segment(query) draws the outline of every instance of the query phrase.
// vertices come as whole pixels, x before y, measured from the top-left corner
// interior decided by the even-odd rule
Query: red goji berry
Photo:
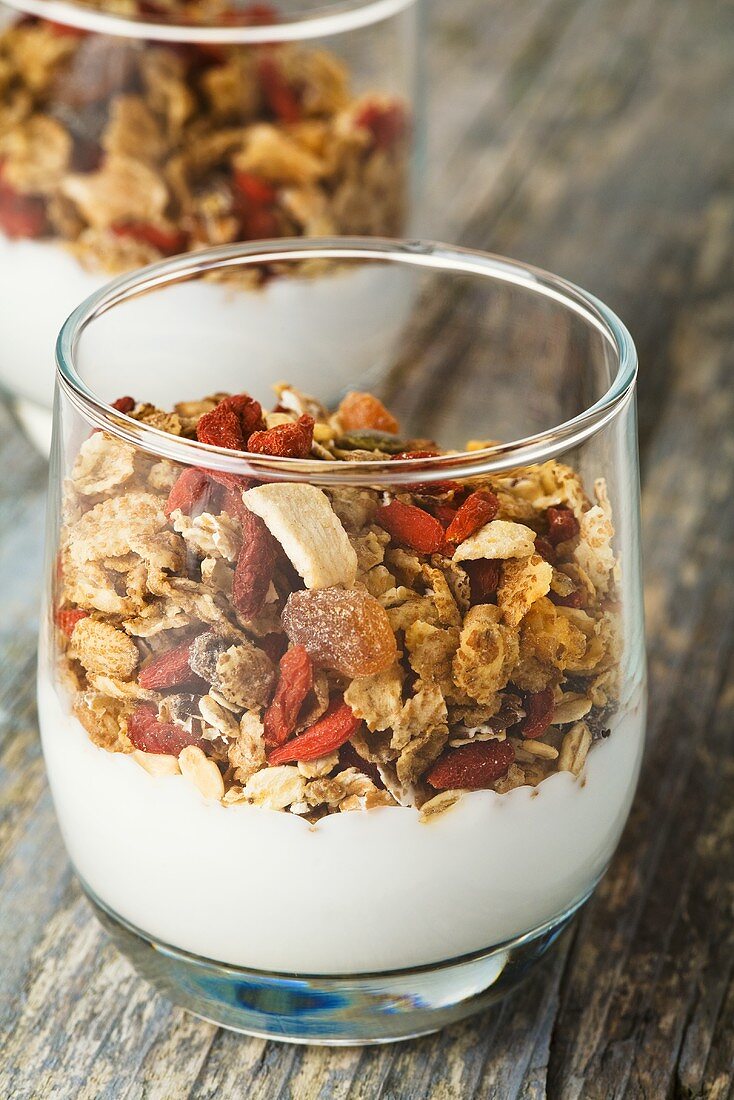
[[[436,517],[445,529],[450,525],[458,510],[451,505],[439,501],[431,502],[428,506],[432,514]]]
[[[341,697],[332,702],[323,717],[303,733],[275,750],[267,757],[270,766],[296,761],[308,761],[317,759],[339,748],[354,735],[361,723]]]
[[[515,758],[515,750],[509,741],[490,740],[467,745],[445,752],[427,773],[425,779],[436,790],[457,789],[475,790],[488,788],[498,779],[505,775]]]
[[[286,742],[293,732],[301,706],[313,685],[313,662],[303,645],[296,645],[287,650],[280,660],[279,669],[279,680],[274,697],[263,718],[264,739],[267,746],[277,746]]]
[[[273,205],[276,199],[276,190],[272,184],[258,175],[248,171],[241,170],[234,173],[234,183],[237,190],[250,204],[267,207]]]
[[[162,690],[179,686],[196,678],[189,665],[189,657],[192,643],[192,639],[156,656],[149,660],[141,669],[138,676],[138,682],[145,690]]]
[[[460,491],[462,487],[459,482],[447,480],[409,484],[404,486],[406,491],[428,494],[441,494]],[[417,459],[438,457],[439,452],[423,450],[401,452],[392,456],[393,460]]]
[[[293,458],[306,458],[310,453],[313,441],[314,418],[304,413],[294,422],[281,424],[265,431],[256,431],[250,437],[247,444],[247,450],[252,453]]]
[[[238,515],[242,529],[242,544],[235,569],[232,588],[232,601],[242,617],[247,620],[252,619],[262,610],[273,576],[278,545],[262,520],[251,512],[243,504]]]
[[[553,688],[546,688],[539,692],[527,693],[524,699],[524,708],[526,712],[526,716],[518,726],[522,735],[525,739],[537,739],[544,735],[551,723],[555,708]]]
[[[207,504],[213,494],[213,487],[206,472],[196,467],[186,469],[181,473],[171,489],[164,510],[168,517],[177,509],[190,516],[196,508],[197,514],[207,510]]]
[[[67,637],[71,637],[75,627],[79,621],[89,616],[89,612],[79,609],[58,609],[55,615],[55,620],[56,624]]]
[[[123,396],[111,403],[111,407],[117,411],[124,414],[128,414],[135,410],[136,402],[131,396]]]
[[[19,193],[14,188],[0,180],[0,228],[10,239],[21,238],[35,239],[42,236],[47,229],[46,206],[44,199],[38,196]]]
[[[149,244],[164,255],[169,256],[185,250],[187,243],[187,236],[183,231],[161,227],[149,222],[135,221],[127,221],[116,224],[112,228],[113,233],[119,237],[128,237],[142,243]]]
[[[579,534],[580,526],[578,521],[571,510],[565,507],[549,507],[546,511],[546,516],[548,523],[548,539],[553,546],[573,538]]]
[[[153,704],[139,704],[129,717],[127,723],[127,734],[136,749],[149,753],[178,755],[187,745],[200,744],[201,739],[196,735],[173,723],[164,723],[159,721],[156,708]]]
[[[383,104],[379,102],[372,102],[365,105],[357,115],[355,121],[357,125],[363,127],[369,131],[377,148],[388,151],[394,148],[401,139],[405,137],[408,129],[407,118],[404,108],[399,104]]]
[[[273,58],[265,57],[260,60],[258,68],[259,79],[266,103],[273,115],[282,122],[288,124],[300,121],[302,114],[301,106],[295,91],[287,81],[280,66]]]
[[[233,409],[238,416],[243,436],[246,442],[253,432],[265,427],[261,404],[244,392],[224,399],[219,406]]]
[[[454,519],[447,529],[445,537],[447,542],[455,546],[464,541],[495,517],[499,509],[499,501],[495,494],[488,490],[477,490],[469,495],[459,508]]]
[[[223,448],[242,451],[246,442],[243,435],[240,419],[235,408],[222,402],[209,412],[200,417],[196,431],[199,442]]]
[[[390,504],[378,507],[376,515],[376,522],[387,531],[395,541],[420,553],[429,554],[438,552],[444,540],[444,531],[440,521],[422,509],[393,499]]]

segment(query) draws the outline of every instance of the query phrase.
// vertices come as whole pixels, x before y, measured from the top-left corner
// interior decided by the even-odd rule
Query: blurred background
[[[426,94],[428,141],[423,235],[505,254],[540,265],[583,285],[614,308],[632,331],[640,356],[639,405],[651,697],[648,755],[633,815],[611,872],[545,973],[499,1009],[416,1044],[363,1052],[268,1047],[186,1020],[142,984],[105,942],[72,883],[51,810],[37,742],[33,690],[46,464],[27,443],[6,405],[0,408],[0,584],[2,588],[0,711],[0,843],[6,850],[0,899],[0,1034],[7,1040],[2,1095],[52,1095],[54,1082],[75,1080],[74,1096],[168,1096],[230,1094],[246,1072],[250,1096],[417,1097],[731,1096],[734,1049],[734,797],[732,640],[734,627],[734,4],[713,0],[426,0]],[[69,990],[76,991],[77,1040],[67,1040]]]

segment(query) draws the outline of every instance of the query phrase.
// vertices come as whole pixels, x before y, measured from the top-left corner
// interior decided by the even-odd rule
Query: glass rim
[[[23,13],[83,30],[120,37],[132,37],[156,41],[228,44],[259,44],[302,40],[328,36],[359,29],[381,22],[417,4],[421,0],[325,0],[306,12],[289,16],[281,21],[262,25],[189,24],[141,19],[82,7],[74,0],[4,0],[7,6]]]
[[[55,352],[57,383],[78,412],[92,425],[160,458],[260,480],[306,481],[326,485],[405,485],[419,480],[430,482],[447,477],[470,478],[531,465],[557,457],[598,433],[625,408],[634,391],[637,372],[637,355],[631,335],[616,314],[592,295],[564,279],[536,267],[486,252],[427,241],[347,237],[343,238],[290,238],[219,246],[174,257],[117,277],[84,300],[67,318],[58,335]],[[345,461],[288,458],[238,452],[175,436],[135,420],[100,399],[81,377],[75,363],[78,344],[85,329],[106,312],[139,295],[213,271],[265,263],[312,260],[391,262],[410,267],[477,276],[521,287],[558,302],[587,321],[617,354],[617,373],[603,396],[573,417],[539,433],[475,450],[455,451],[427,458]]]

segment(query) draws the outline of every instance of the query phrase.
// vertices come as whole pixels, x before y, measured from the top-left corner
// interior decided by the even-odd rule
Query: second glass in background
[[[110,277],[178,253],[229,242],[304,235],[405,235],[414,233],[420,146],[418,0],[360,0],[325,6],[291,0],[278,4],[129,3],[94,0],[53,4],[53,20],[44,17],[50,5],[32,1],[0,5],[0,217],[0,381],[19,398],[28,426],[46,437],[53,382],[48,355],[59,326],[74,306]],[[229,285],[212,298],[212,309],[221,308],[233,295]]]

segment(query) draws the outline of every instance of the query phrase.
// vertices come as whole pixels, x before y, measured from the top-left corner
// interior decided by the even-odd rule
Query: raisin
[[[471,593],[471,604],[479,604],[489,602],[490,597],[494,596],[500,583],[501,571],[501,563],[495,560],[483,559],[475,559],[477,560],[461,562],[463,567],[469,576]]]
[[[579,533],[580,527],[579,523],[571,510],[565,507],[549,507],[546,511],[546,516],[548,523],[548,541],[555,547],[560,543],[576,537]]]

